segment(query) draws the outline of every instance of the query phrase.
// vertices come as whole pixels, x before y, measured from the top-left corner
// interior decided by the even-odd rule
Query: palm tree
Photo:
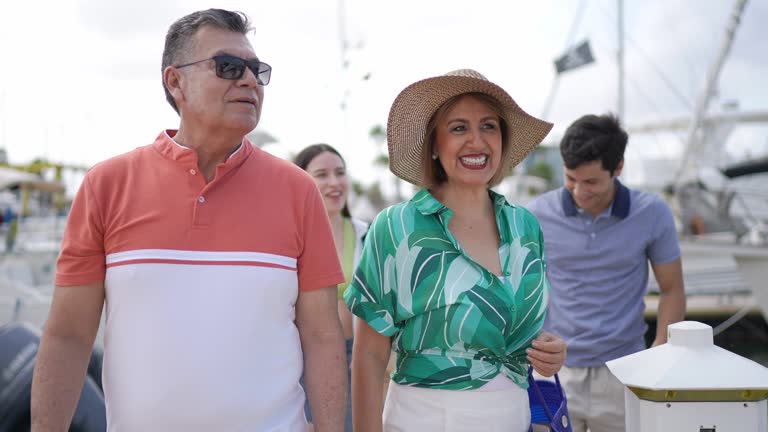
[[[374,143],[379,150],[379,153],[374,161],[375,165],[388,168],[389,164],[389,160],[388,153],[385,151],[386,147],[381,145],[386,143],[386,128],[380,124],[375,124],[369,131],[369,137]],[[395,192],[394,202],[398,202],[403,200],[402,187],[402,180],[393,175],[393,177]]]

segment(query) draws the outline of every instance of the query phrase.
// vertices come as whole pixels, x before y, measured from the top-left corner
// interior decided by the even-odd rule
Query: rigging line
[[[617,19],[616,15],[615,15],[610,11],[608,10],[603,2],[597,1],[599,2],[595,2],[599,7],[601,11],[611,22],[615,22]]]
[[[651,68],[668,88],[680,101],[687,109],[693,109],[693,103],[686,97],[682,93],[663,72],[650,57],[628,33],[625,28],[624,36],[633,46],[633,52],[635,51],[639,53],[644,60],[648,63]],[[611,11],[607,9],[603,3],[597,2],[602,13],[610,20],[615,21],[616,17]]]
[[[643,91],[639,83],[627,75],[625,78],[631,84],[633,88],[641,97],[641,98],[649,107],[655,114],[659,118],[663,117],[664,113],[655,103],[653,98]],[[676,134],[676,138],[678,138],[684,145],[685,140],[681,137]]]
[[[693,108],[693,103],[686,97],[680,91],[672,82],[655,62],[653,62],[648,54],[644,51],[642,49],[636,41],[626,34],[626,38],[632,45],[634,50],[641,55],[651,68],[658,76],[667,87],[679,100],[687,109],[692,110]]]
[[[586,1],[582,0],[578,5],[574,19],[571,25],[566,42],[565,48],[568,49],[572,44],[584,13],[586,5]]]
[[[586,6],[586,0],[581,0],[578,6],[569,30],[565,45],[565,50],[568,50],[572,44],[583,17]],[[541,114],[541,118],[546,119],[548,116],[559,88],[559,84],[560,74],[556,73],[544,104]]]
[[[545,101],[544,108],[543,107],[540,117],[545,120],[548,116],[554,101],[555,96],[557,92],[559,85],[559,73],[554,78],[549,92]]]
[[[643,101],[647,104],[650,109],[656,113],[660,118],[663,114],[663,112],[650,96],[644,92],[641,86],[637,81],[627,75],[625,78],[633,87],[636,92],[642,97]]]

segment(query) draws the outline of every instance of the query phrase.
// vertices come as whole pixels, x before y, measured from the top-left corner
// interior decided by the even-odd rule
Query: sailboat
[[[716,335],[748,315],[760,314],[768,323],[768,194],[749,184],[749,177],[762,176],[767,179],[768,158],[731,166],[723,166],[724,147],[730,133],[741,123],[768,124],[768,111],[741,112],[731,103],[714,113],[710,108],[720,74],[727,58],[743,16],[747,0],[735,0],[717,55],[708,70],[707,79],[691,115],[681,118],[626,126],[632,138],[647,132],[674,131],[686,133],[682,154],[676,161],[665,164],[645,164],[658,170],[644,177],[657,181],[652,185],[646,184],[639,187],[659,193],[667,199],[676,216],[680,230],[680,241],[689,315],[710,315],[722,323],[715,329]],[[558,71],[544,109],[545,119],[553,101],[561,72],[589,64],[594,58],[582,42],[568,51],[555,63]],[[622,1],[617,0],[619,21],[617,66],[618,84],[616,114],[624,118],[624,45]],[[650,278],[646,317],[653,319],[657,308],[658,285]]]
[[[66,220],[63,201],[65,186],[59,171],[69,167],[38,161],[28,166],[15,166],[3,161],[0,165],[0,208],[4,215],[0,230],[0,235],[3,241],[0,245],[0,326],[12,322],[27,322],[40,328],[47,317],[53,287],[54,269],[62,238]],[[50,178],[41,175],[41,171],[49,168],[58,172]],[[84,168],[76,167],[75,171],[84,171]]]
[[[747,0],[736,0],[718,54],[709,69],[706,82],[692,116],[687,125],[687,138],[679,166],[670,189],[673,207],[678,210],[683,235],[680,241],[683,257],[684,275],[689,299],[698,295],[720,296],[711,307],[718,307],[723,295],[732,298],[741,291],[750,293],[741,307],[716,330],[721,331],[756,308],[768,322],[768,319],[768,212],[757,212],[758,207],[768,202],[768,194],[761,196],[740,188],[734,180],[738,175],[761,175],[760,170],[754,167],[750,170],[720,167],[724,143],[737,122],[746,121],[768,122],[768,113],[735,113],[707,117],[707,111],[723,65],[729,52],[746,5]],[[707,226],[704,195],[705,190],[716,195],[716,218],[709,225],[720,223],[719,227]],[[722,277],[735,272],[744,284],[728,284]],[[716,177],[717,189],[708,187],[705,178],[708,174]],[[712,287],[711,282],[719,277],[721,282]]]

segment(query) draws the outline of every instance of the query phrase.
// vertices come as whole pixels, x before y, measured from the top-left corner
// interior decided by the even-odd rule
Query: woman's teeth
[[[462,162],[463,163],[467,165],[484,165],[487,160],[487,156],[482,156],[462,157],[460,158]]]

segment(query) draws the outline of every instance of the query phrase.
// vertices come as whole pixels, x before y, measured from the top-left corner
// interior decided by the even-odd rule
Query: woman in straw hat
[[[526,114],[504,90],[473,70],[460,70],[414,83],[401,92],[390,109],[387,132],[391,171],[397,176],[422,188],[412,199],[383,210],[371,224],[353,282],[343,295],[346,303],[357,317],[353,363],[353,418],[356,431],[527,431],[530,421],[527,391],[527,366],[548,377],[559,371],[565,358],[565,342],[541,331],[547,308],[548,288],[545,272],[542,232],[535,217],[523,208],[508,203],[503,196],[490,190],[545,138],[552,125]],[[391,348],[398,355],[384,402],[385,371]]]

